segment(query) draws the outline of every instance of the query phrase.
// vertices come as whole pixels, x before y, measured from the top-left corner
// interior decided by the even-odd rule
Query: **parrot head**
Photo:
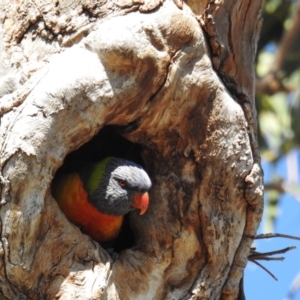
[[[151,180],[143,168],[137,164],[120,158],[109,157],[103,162],[94,164],[84,171],[81,175],[89,198],[88,201],[100,211],[110,215],[121,216],[135,209],[140,210],[140,214],[146,213],[149,203],[149,197],[148,192],[151,187]]]

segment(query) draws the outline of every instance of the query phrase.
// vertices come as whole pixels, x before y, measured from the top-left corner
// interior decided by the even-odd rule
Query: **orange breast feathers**
[[[54,186],[53,195],[57,202],[60,208],[71,222],[79,226],[83,232],[87,234],[95,240],[99,242],[105,242],[114,239],[119,233],[123,220],[123,216],[115,216],[102,213],[93,206],[88,200],[88,196],[83,186],[81,179],[77,173],[71,173],[63,178]]]

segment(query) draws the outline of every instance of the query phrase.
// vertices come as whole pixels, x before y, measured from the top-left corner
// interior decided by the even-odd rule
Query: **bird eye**
[[[127,184],[125,180],[119,179],[118,182],[120,186],[124,188],[124,186],[125,188]]]

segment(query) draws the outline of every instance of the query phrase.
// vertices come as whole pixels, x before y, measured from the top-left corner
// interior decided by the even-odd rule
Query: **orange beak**
[[[131,206],[135,208],[140,209],[140,215],[142,215],[147,211],[149,203],[149,195],[147,192],[143,194],[136,194],[133,196],[133,200],[131,204]]]

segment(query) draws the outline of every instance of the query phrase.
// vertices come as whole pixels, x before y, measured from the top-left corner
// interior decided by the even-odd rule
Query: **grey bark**
[[[237,299],[240,282],[254,236],[262,214],[262,175],[257,143],[253,63],[260,24],[260,1],[169,1],[131,1],[23,2],[19,5],[2,0],[0,16],[1,51],[0,80],[0,110],[1,114],[0,145],[1,196],[0,293],[4,299],[90,299]],[[67,221],[51,195],[50,186],[54,175],[68,153],[76,149],[88,141],[105,125],[122,125],[127,139],[143,146],[143,158],[153,183],[149,211],[143,216],[131,215],[132,229],[136,237],[136,246],[123,252],[114,260],[96,243]]]

